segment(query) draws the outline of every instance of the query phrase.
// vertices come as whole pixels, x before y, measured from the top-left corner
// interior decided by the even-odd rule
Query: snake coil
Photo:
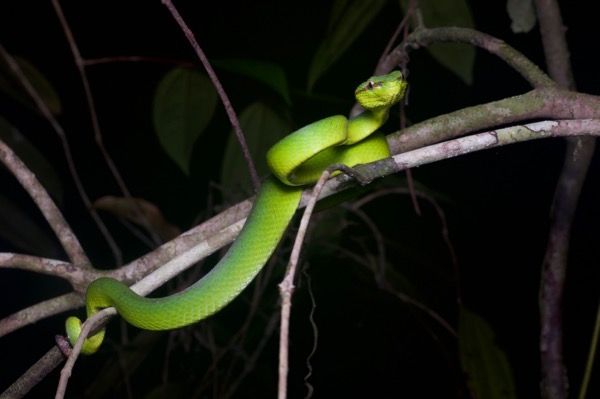
[[[355,92],[356,99],[366,111],[350,119],[340,115],[328,117],[306,126],[284,138],[268,151],[267,160],[274,176],[269,178],[262,184],[250,213],[240,234],[225,255],[213,269],[197,282],[182,292],[163,298],[142,298],[121,282],[110,278],[100,278],[90,284],[86,292],[86,308],[88,318],[105,307],[115,307],[120,315],[132,325],[148,330],[168,330],[190,325],[215,313],[234,299],[254,278],[266,263],[277,246],[297,208],[302,194],[302,186],[315,182],[323,171],[331,164],[344,164],[350,167],[389,157],[389,149],[385,137],[376,130],[387,120],[390,107],[399,102],[403,96],[407,85],[399,70],[386,75],[372,77],[358,87]],[[96,352],[104,338],[105,330],[103,329],[85,340],[81,353],[90,354]],[[75,317],[69,317],[66,323],[67,334],[73,346],[81,332],[81,321]]]

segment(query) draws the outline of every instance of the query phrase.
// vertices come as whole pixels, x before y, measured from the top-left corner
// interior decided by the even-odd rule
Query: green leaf
[[[367,0],[355,1],[337,0],[334,4],[327,34],[325,38],[318,48],[309,68],[308,79],[308,90],[311,91],[315,83],[329,68],[351,45],[364,31],[385,4],[385,0]]]
[[[265,61],[246,59],[224,59],[220,60],[212,61],[213,66],[219,67],[243,76],[249,77],[267,85],[277,92],[286,102],[288,105],[291,104],[291,100],[289,88],[285,72],[282,67],[274,63]]]
[[[474,22],[470,9],[466,0],[428,0],[419,2],[419,7],[424,25],[429,28],[455,26],[469,28],[474,28]],[[469,45],[453,43],[440,43],[427,47],[427,50],[433,58],[446,68],[455,74],[468,85],[471,85],[473,80],[473,70],[475,58],[475,48]],[[403,0],[401,3],[404,10],[406,10],[407,0]],[[415,26],[413,17],[413,28]]]
[[[459,311],[459,346],[462,369],[467,374],[469,386],[477,398],[494,399],[516,399],[516,395],[512,373],[508,360],[504,352],[497,347],[494,342],[494,332],[484,319],[462,306]]]
[[[28,168],[35,174],[37,178],[44,187],[58,204],[62,204],[63,194],[62,185],[58,174],[54,167],[46,158],[20,131],[0,115],[0,140],[4,141],[19,157]]]
[[[249,150],[255,162],[259,176],[267,175],[269,171],[265,159],[265,153],[269,148],[292,130],[290,124],[276,112],[263,103],[255,102],[247,107],[240,115],[240,124],[245,136]],[[221,169],[221,181],[224,191],[234,200],[242,198],[253,192],[252,182],[250,181],[246,163],[234,132],[232,131],[229,137]]]
[[[532,30],[536,24],[537,18],[536,11],[532,0],[507,0],[507,11],[511,20],[511,28],[514,33],[526,33]]]
[[[166,74],[163,79],[159,82],[154,99],[154,108],[153,112],[155,131],[162,146],[170,157],[174,160],[184,173],[189,174],[189,165],[194,144],[207,126],[214,113],[217,103],[217,94],[209,78],[205,75],[195,70],[180,68],[175,68]]]
[[[25,59],[15,56],[14,58],[25,76],[41,99],[49,109],[52,114],[57,115],[61,113],[61,104],[59,96],[49,81],[45,78],[41,72]],[[3,58],[0,58],[0,91],[12,97],[20,103],[38,112],[38,108],[31,97],[24,88],[10,67],[5,62]]]

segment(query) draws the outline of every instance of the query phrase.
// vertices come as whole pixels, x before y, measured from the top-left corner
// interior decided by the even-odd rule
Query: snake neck
[[[362,140],[377,130],[387,121],[389,113],[389,106],[367,109],[361,113],[353,117],[348,120],[348,137],[345,143],[347,145],[353,144]]]

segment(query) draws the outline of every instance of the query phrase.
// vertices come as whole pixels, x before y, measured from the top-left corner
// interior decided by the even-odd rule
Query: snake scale
[[[267,161],[273,175],[265,180],[260,188],[250,213],[239,236],[216,266],[197,282],[182,292],[164,298],[146,298],[138,295],[121,282],[110,278],[99,278],[89,285],[86,292],[86,308],[88,318],[105,307],[115,307],[120,315],[132,325],[148,330],[168,330],[190,325],[215,313],[232,301],[257,275],[273,253],[298,207],[304,186],[315,182],[326,168],[333,164],[344,164],[350,167],[390,157],[389,148],[385,137],[377,131],[387,120],[390,108],[403,97],[407,84],[398,70],[385,75],[371,77],[356,89],[355,96],[364,109],[362,113],[350,119],[340,115],[333,116],[317,121],[294,132],[275,144],[267,153]],[[104,338],[105,330],[103,329],[85,341],[82,353],[91,354],[97,351]],[[81,329],[81,321],[75,317],[69,317],[66,323],[67,334],[73,346],[77,340]]]

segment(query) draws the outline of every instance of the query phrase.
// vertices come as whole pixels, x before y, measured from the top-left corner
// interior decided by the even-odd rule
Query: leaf
[[[456,26],[468,28],[473,28],[474,24],[472,15],[470,9],[466,0],[427,0],[419,3],[419,7],[422,17],[424,25],[428,27],[441,27]],[[427,47],[427,50],[433,58],[446,68],[455,74],[468,85],[471,85],[473,80],[473,70],[475,58],[475,48],[469,45],[454,43],[440,43]],[[404,11],[407,7],[407,0],[401,1]]]
[[[308,90],[311,91],[315,83],[329,68],[351,45],[364,31],[385,4],[385,0],[367,0],[355,1],[337,0],[334,4],[327,34],[313,58],[309,69],[308,78]]]
[[[476,398],[495,399],[516,399],[516,395],[512,373],[508,360],[504,352],[497,347],[494,342],[494,332],[484,319],[462,306],[459,311],[459,347],[462,367],[468,378],[468,383]]]
[[[264,61],[247,59],[225,59],[212,61],[213,66],[219,67],[243,76],[252,78],[270,87],[284,99],[288,105],[291,104],[291,100],[289,88],[285,72],[282,67],[274,63]]]
[[[58,204],[62,204],[63,196],[62,185],[58,174],[53,166],[46,158],[20,131],[0,115],[0,140],[4,141],[19,157],[27,167],[35,174],[37,178],[44,187]]]
[[[153,113],[155,130],[162,146],[170,157],[174,160],[184,173],[189,174],[189,165],[194,144],[207,126],[214,113],[217,103],[217,94],[209,78],[195,70],[180,68],[175,68],[164,76],[157,88],[154,100],[154,109]]]
[[[167,241],[176,237],[180,234],[180,230],[175,226],[167,222],[159,208],[149,201],[139,198],[134,198],[128,199],[123,197],[103,196],[92,203],[93,208],[110,212],[114,215],[131,221],[145,228],[148,227],[154,232],[158,234],[163,241]]]
[[[25,76],[38,95],[54,116],[60,114],[62,109],[60,99],[57,93],[49,81],[30,63],[21,57],[15,56],[14,58]],[[5,63],[4,58],[0,58],[0,91],[5,93],[13,98],[20,103],[38,112],[38,108],[32,98],[23,87],[19,80],[9,66]]]
[[[249,150],[255,162],[259,176],[263,176],[269,173],[265,158],[265,154],[270,147],[292,130],[288,122],[268,106],[259,102],[255,102],[247,107],[240,115],[240,124],[245,135]],[[225,193],[232,199],[238,199],[253,192],[252,184],[246,172],[247,166],[237,139],[232,131],[229,138],[225,152],[221,169],[221,182]]]
[[[536,11],[532,0],[507,0],[507,11],[511,20],[511,28],[514,33],[526,33],[532,30],[536,24],[537,18]]]

